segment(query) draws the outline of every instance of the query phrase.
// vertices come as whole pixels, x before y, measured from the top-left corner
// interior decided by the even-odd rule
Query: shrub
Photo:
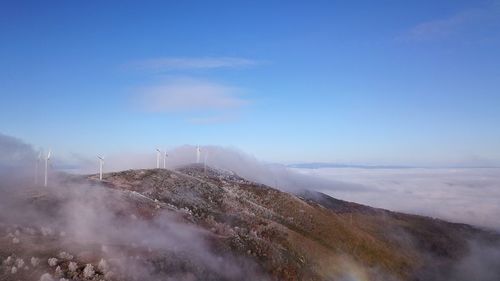
[[[23,259],[19,258],[17,258],[15,263],[18,268],[22,268],[23,267],[25,263]]]
[[[70,262],[68,266],[69,271],[72,272],[76,272],[76,271],[78,267],[76,262]]]
[[[8,256],[3,262],[4,265],[11,265],[13,262],[14,261],[12,257],[10,256]]]
[[[60,266],[57,266],[55,270],[55,276],[57,277],[61,277],[63,276],[63,272]]]
[[[52,267],[57,265],[58,259],[56,258],[49,258],[48,261],[49,266],[50,266]]]
[[[71,255],[67,253],[64,251],[60,253],[58,254],[60,255],[58,255],[60,259],[66,260],[70,260],[73,259],[73,255]]]
[[[84,278],[89,278],[89,279],[93,277],[95,274],[94,268],[92,264],[87,264],[83,271],[83,274]]]

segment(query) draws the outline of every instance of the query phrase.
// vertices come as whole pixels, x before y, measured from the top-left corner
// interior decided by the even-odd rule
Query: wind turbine
[[[160,168],[160,158],[161,152],[158,148],[156,149],[157,153],[157,163],[156,167],[157,169]]]
[[[197,154],[196,153],[197,158],[196,163],[200,163],[200,158],[201,152],[200,147],[198,144],[196,152]]]
[[[48,177],[48,163],[50,159],[51,155],[51,150],[49,149],[47,156],[45,160],[45,173],[44,182],[44,186],[47,187]]]
[[[166,169],[166,160],[168,156],[167,152],[165,149],[164,155],[163,168]]]
[[[97,156],[97,157],[99,160],[99,180],[102,181],[103,167],[104,162],[104,158],[100,156]]]
[[[40,151],[36,160],[35,171],[35,185],[38,186],[39,169],[39,164],[42,156],[42,152]]]
[[[204,154],[204,172],[206,176],[207,159],[208,155],[208,151],[207,150]]]

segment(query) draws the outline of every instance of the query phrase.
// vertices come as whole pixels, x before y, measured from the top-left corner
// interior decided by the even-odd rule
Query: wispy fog
[[[425,169],[421,168],[384,169],[342,168],[303,169],[288,168],[284,165],[265,163],[252,156],[237,149],[217,146],[201,146],[201,161],[211,167],[234,171],[241,176],[250,180],[288,191],[297,191],[303,189],[317,190],[337,198],[396,211],[419,214],[500,230],[500,168]],[[22,165],[28,168],[26,178],[34,178],[34,168],[37,155],[31,147],[20,140],[7,136],[1,136],[0,141],[2,173],[8,171],[7,167]],[[105,154],[104,172],[156,167],[157,161],[155,148],[151,148],[150,152],[140,152],[124,151],[119,153]],[[66,172],[91,174],[98,172],[98,161],[96,157],[74,156],[72,161],[59,159],[56,150],[52,162],[64,167],[74,167]],[[170,169],[196,162],[196,146],[184,145],[167,151],[166,167]],[[163,165],[163,148],[159,166]]]
[[[73,180],[51,168],[48,187],[34,186],[34,167],[37,155],[31,146],[16,138],[0,135],[0,226],[0,236],[16,231],[13,243],[23,249],[16,252],[10,252],[11,255],[17,255],[26,260],[32,257],[41,260],[53,259],[57,264],[56,253],[71,253],[81,258],[89,254],[89,249],[94,249],[93,255],[102,260],[115,272],[101,270],[103,274],[112,273],[119,280],[147,280],[203,280],[188,272],[206,276],[206,280],[267,280],[265,275],[261,273],[253,261],[228,254],[222,254],[214,250],[210,243],[210,233],[203,229],[183,219],[181,211],[172,212],[162,209],[157,204],[155,216],[146,215],[142,208],[147,204],[142,201],[145,197],[149,203],[158,202],[133,192],[120,192],[95,184]],[[40,244],[32,250],[29,242],[40,237],[47,237],[57,242],[55,246]],[[54,280],[51,275],[33,268],[33,276],[42,276],[39,280]],[[128,162],[140,167],[142,162],[133,162],[129,157]],[[166,270],[158,271],[159,266],[166,266]],[[84,159],[80,163],[90,162]]]
[[[338,198],[387,209],[436,217],[456,222],[461,222],[494,229],[500,230],[500,168],[471,168],[449,169],[426,169],[422,168],[402,169],[373,169],[351,168],[324,168],[320,169],[292,169],[303,174],[354,184],[361,185],[366,188],[355,192],[330,188],[318,190]]]
[[[239,150],[214,146],[203,146],[201,160],[209,166],[233,171],[245,178],[287,191],[296,191],[302,189],[310,189],[320,191],[337,198],[396,211],[418,214],[500,230],[500,168],[492,168],[428,169],[422,168],[386,169],[339,168],[307,169],[291,169],[282,165],[265,163]],[[110,155],[106,168],[109,171],[133,168],[153,168],[156,164],[156,153],[147,153],[123,154]],[[182,146],[168,152],[167,167],[171,168],[196,162],[196,146]],[[97,160],[84,171],[94,173],[97,169]]]
[[[341,182],[334,179],[324,179],[320,177],[305,175],[289,169],[285,165],[266,163],[261,161],[251,155],[234,148],[223,147],[219,146],[201,146],[201,153],[200,162],[212,167],[234,172],[247,179],[283,190],[290,191],[295,191],[305,189],[313,189],[317,190],[328,189],[351,191],[356,192],[366,188],[359,184]],[[157,163],[157,154],[153,147],[150,152],[125,152],[106,155],[105,164],[105,172],[126,170],[127,169],[155,168]],[[189,145],[184,145],[167,151],[166,167],[171,169],[196,162],[196,150],[197,146]],[[78,157],[77,161],[71,165],[79,168],[68,171],[78,173],[96,173],[98,166],[97,158],[92,159],[88,158]],[[163,167],[163,154],[165,150],[162,150],[160,161],[160,167]]]
[[[30,145],[26,144],[21,140],[10,136],[4,135],[0,133],[0,167],[4,167],[8,166],[12,167],[19,166],[23,166],[31,161],[34,161],[36,156],[35,152]]]
[[[148,280],[162,280],[148,264],[140,260],[129,259],[130,253],[110,244],[129,245],[149,252],[157,250],[165,251],[174,255],[182,255],[191,262],[229,280],[250,280],[254,277],[265,278],[250,260],[237,260],[232,256],[222,256],[212,251],[206,241],[207,233],[199,227],[181,222],[180,217],[166,212],[150,220],[140,221],[134,216],[116,215],[130,209],[126,199],[112,191],[98,185],[84,186],[59,179],[53,166],[49,174],[49,188],[43,190],[48,198],[58,204],[42,213],[31,204],[16,199],[19,191],[32,187],[37,155],[31,146],[16,138],[0,135],[0,193],[0,223],[23,225],[43,231],[48,229],[56,233],[65,233],[58,239],[66,245],[77,245],[71,249],[77,253],[90,244],[102,245],[102,258],[108,259],[118,273],[135,277],[148,276]],[[398,211],[421,214],[500,230],[500,169],[372,169],[350,168],[296,169],[282,165],[265,163],[247,154],[235,149],[212,146],[201,146],[200,161],[210,167],[233,171],[245,178],[287,191],[297,191],[308,189],[324,192],[337,198]],[[471,241],[470,252],[447,272],[429,272],[429,277],[421,280],[495,280],[499,273],[497,263],[500,252],[498,246]],[[153,147],[149,153],[127,152],[105,155],[104,172],[156,167],[157,155]],[[98,166],[97,157],[73,156],[73,162],[61,158],[55,153],[52,161],[63,167],[77,167],[69,171],[81,173],[96,173]],[[186,145],[167,151],[166,167],[172,168],[196,162],[196,146]],[[345,280],[363,280],[361,276],[347,275]],[[160,166],[163,166],[163,151],[160,158]],[[176,280],[183,280],[184,276],[177,276]],[[389,280],[385,276],[380,280]]]

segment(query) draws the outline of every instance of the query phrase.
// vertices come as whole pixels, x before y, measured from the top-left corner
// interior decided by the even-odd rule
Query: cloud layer
[[[498,218],[500,214],[500,168],[427,169],[420,168],[408,169],[369,169],[347,168],[326,168],[322,169],[294,169],[308,175],[359,185],[366,187],[358,192],[330,189],[319,190],[334,197],[373,206],[392,210],[418,214],[500,230],[500,224]]]

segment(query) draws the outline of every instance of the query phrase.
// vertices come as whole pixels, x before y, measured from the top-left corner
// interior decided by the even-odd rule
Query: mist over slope
[[[468,168],[438,169],[389,167],[351,168],[347,167],[337,168],[303,169],[291,168],[284,165],[263,162],[248,154],[233,148],[214,146],[201,146],[201,161],[212,167],[233,171],[247,179],[286,191],[295,192],[305,189],[323,192],[338,198],[396,211],[413,213],[500,230],[500,224],[498,218],[500,214],[500,168]],[[105,171],[118,171],[127,169],[156,168],[156,155],[154,150],[150,153],[124,153],[107,155]],[[196,161],[196,147],[187,145],[168,150],[167,168],[173,169]],[[86,165],[74,165],[81,167],[79,173],[95,173],[98,162],[88,160]]]
[[[296,195],[246,180],[235,173],[194,164],[182,167],[175,171],[162,169],[134,170],[105,174],[101,183],[96,175],[84,176],[58,174],[48,188],[23,185],[2,186],[2,192],[9,195],[0,199],[0,255],[2,259],[2,280],[36,280],[45,274],[45,280],[65,278],[77,280],[373,280],[460,280],[464,276],[474,276],[475,280],[493,281],[500,276],[497,257],[500,243],[500,236],[495,233],[482,231],[467,225],[449,223],[434,219],[391,212],[335,199],[321,193],[306,191]]]
[[[200,162],[219,169],[229,170],[234,172],[247,179],[288,191],[299,190],[306,188],[311,189],[335,188],[336,189],[356,191],[365,188],[360,185],[340,182],[332,179],[326,180],[319,177],[314,177],[298,173],[289,169],[284,165],[263,162],[252,156],[244,152],[234,148],[215,146],[201,146],[201,153]],[[107,155],[105,167],[106,171],[120,171],[130,169],[156,168],[156,151],[152,150],[150,153],[138,152],[125,152]],[[196,152],[197,146],[187,145],[182,146],[167,150],[168,156],[166,162],[166,167],[172,169],[196,162]],[[96,161],[80,157],[71,165],[78,168],[69,171],[80,173],[94,173],[96,170]],[[161,156],[160,166],[163,167],[163,156]]]
[[[265,163],[248,154],[234,148],[214,146],[201,146],[201,161],[212,167],[233,171],[247,179],[287,191],[295,192],[305,189],[323,192],[338,198],[396,211],[414,213],[500,230],[500,225],[497,219],[500,214],[500,169],[496,168],[484,169],[459,168],[449,169],[439,169],[384,167],[380,169],[373,167],[369,169],[344,167],[340,168],[302,169],[292,168],[279,164]],[[10,180],[14,174],[27,178],[34,178],[36,158],[38,154],[31,146],[16,138],[0,134],[0,147],[2,153],[0,159],[1,173],[11,174]],[[126,151],[105,155],[104,172],[132,169],[156,168],[156,153],[153,148],[150,153]],[[71,173],[95,173],[98,168],[97,159],[74,154],[69,157],[62,157],[54,150],[49,173],[57,169],[61,169]],[[167,151],[166,167],[171,169],[196,162],[196,146],[185,145]],[[23,167],[18,173],[11,173],[12,169]]]
[[[305,189],[323,192],[338,198],[392,210],[419,214],[500,230],[500,224],[497,218],[500,213],[500,168],[481,169],[466,168],[438,169],[385,167],[381,170],[373,166],[369,169],[344,167],[340,168],[300,169],[278,164],[265,163],[248,154],[234,148],[215,146],[201,146],[201,162],[215,168],[232,171],[247,179],[286,191],[297,192]],[[0,173],[11,174],[4,180],[10,180],[14,174],[34,180],[35,163],[38,152],[29,145],[18,139],[0,134],[0,147],[2,153],[0,160]],[[153,148],[150,153],[127,151],[105,155],[104,171],[109,172],[133,169],[156,168],[156,153]],[[61,157],[55,150],[52,154],[50,174],[59,168],[70,173],[78,173],[82,174],[95,173],[98,169],[97,158],[90,158],[75,154],[70,157]],[[172,169],[196,162],[196,146],[185,145],[169,150],[162,150],[167,152],[166,167]],[[18,173],[11,173],[12,169],[19,169]],[[163,167],[163,158],[160,163]]]
[[[499,279],[500,236],[495,232],[481,230],[468,225],[451,223],[431,218],[392,212],[336,199],[313,190],[319,187],[345,192],[366,192],[364,185],[344,184],[293,173],[277,165],[269,167],[250,157],[220,148],[208,150],[207,164],[181,164],[193,161],[193,147],[183,147],[168,159],[176,169],[139,169],[106,173],[102,182],[97,175],[74,175],[52,171],[48,187],[35,186],[31,156],[36,155],[30,147],[21,144],[13,146],[22,150],[8,149],[2,159],[6,159],[0,183],[0,225],[0,280],[258,280],[468,280],[493,281]],[[270,181],[272,186],[256,182]],[[276,178],[281,179],[281,184],[276,184]],[[19,158],[15,155],[29,155]]]

